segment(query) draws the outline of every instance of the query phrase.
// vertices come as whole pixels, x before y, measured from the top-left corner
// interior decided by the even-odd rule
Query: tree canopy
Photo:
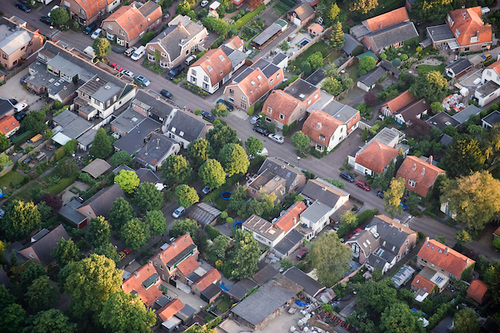
[[[199,201],[199,197],[195,189],[187,185],[183,184],[182,185],[178,185],[175,190],[175,194],[177,197],[177,201],[178,205],[187,208],[196,203]]]
[[[211,112],[214,117],[227,117],[229,113],[229,111],[226,105],[222,103],[217,103],[211,111]]]
[[[454,326],[453,333],[478,333],[481,331],[479,325],[477,321],[478,316],[477,316],[472,308],[464,308],[455,313],[453,318]]]
[[[310,146],[310,138],[305,134],[301,131],[297,131],[292,135],[291,139],[292,143],[297,150],[302,153],[305,153]]]
[[[134,195],[134,199],[137,207],[140,211],[144,212],[150,210],[154,210],[161,209],[164,203],[163,197],[161,192],[157,189],[153,183],[143,182],[137,188]]]
[[[45,122],[46,116],[46,109],[44,108],[38,111],[30,111],[22,121],[22,125],[28,130],[30,130],[34,133],[43,133],[47,128],[47,126]]]
[[[123,192],[131,194],[139,184],[140,182],[139,178],[135,172],[136,171],[130,170],[121,170],[115,177],[114,181],[119,185]]]
[[[90,151],[90,155],[96,158],[106,159],[113,151],[113,147],[111,139],[103,128],[97,129],[97,131],[92,144]],[[106,41],[109,46],[109,42],[105,39],[101,39]],[[100,39],[98,38],[96,41]]]
[[[322,234],[313,244],[309,256],[313,267],[316,268],[318,280],[326,286],[331,286],[340,280],[348,268],[347,263],[352,259],[352,252],[351,248],[342,243],[335,232],[330,234]]]
[[[233,269],[231,273],[232,278],[240,280],[249,277],[253,276],[258,269],[257,263],[258,264],[261,253],[258,242],[253,238],[251,233],[237,229],[236,228],[234,239],[235,248],[230,259]]]
[[[343,47],[345,42],[344,33],[342,29],[342,23],[338,21],[334,23],[330,39],[331,45],[335,50],[339,50]],[[336,4],[333,5],[336,6]]]
[[[486,156],[481,148],[478,140],[467,135],[461,135],[455,138],[452,143],[448,146],[442,163],[443,163],[449,177],[467,176],[474,172],[484,169],[486,160]]]
[[[72,239],[64,240],[66,239],[61,239],[57,244],[55,248],[53,249],[52,254],[57,264],[61,268],[70,263],[76,261],[80,260],[80,251]]]
[[[365,56],[359,63],[359,71],[360,75],[364,75],[365,74],[376,67],[376,61],[373,57],[369,56]]]
[[[2,314],[0,317],[0,332],[12,333],[16,333],[21,332],[25,319],[26,311],[18,304],[13,303],[2,310]]]
[[[35,315],[33,319],[32,324],[29,328],[29,332],[34,333],[45,333],[49,332],[66,333],[74,333],[76,330],[76,324],[71,323],[67,317],[59,310],[55,309],[51,309],[49,310],[40,312]]]
[[[165,184],[168,186],[172,186],[176,184],[182,184],[188,182],[191,177],[192,173],[192,169],[189,162],[181,155],[174,154],[176,155],[171,155],[166,159],[162,165],[162,175],[165,180]]]
[[[194,241],[196,237],[200,230],[200,227],[196,221],[189,219],[184,219],[182,220],[176,220],[172,226],[170,230],[170,235],[173,237],[177,238],[188,233],[190,234]]]
[[[122,228],[121,233],[121,237],[124,242],[128,248],[134,251],[137,251],[146,245],[148,241],[150,236],[150,232],[148,227],[145,223],[140,220],[136,218],[133,218],[125,224]]]
[[[68,12],[66,9],[59,7],[60,8],[53,9],[50,13],[50,17],[53,21],[55,23],[58,25],[62,25],[66,24],[69,20],[70,17]]]
[[[117,250],[115,246],[111,243],[106,243],[94,249],[94,253],[98,255],[102,255],[112,260],[117,264],[119,262],[120,258],[117,252]]]
[[[111,234],[111,228],[109,223],[103,216],[99,216],[91,219],[90,224],[88,230],[88,238],[90,242],[94,247],[98,247],[103,245],[109,243]]]
[[[414,95],[419,98],[424,98],[430,103],[443,100],[447,96],[448,92],[448,84],[447,80],[443,77],[441,73],[437,71],[430,71],[424,74],[420,74],[410,88],[410,92]]]
[[[221,124],[223,123],[214,123],[214,128],[209,130],[206,135],[206,138],[214,152],[220,152],[225,145],[229,143],[238,143],[239,141],[237,137],[237,132],[233,129],[227,125]]]
[[[119,151],[113,154],[110,160],[110,164],[114,167],[118,167],[120,165],[126,165],[130,167],[133,163],[133,159],[131,155],[126,151],[122,150]]]
[[[251,157],[255,157],[258,153],[262,151],[264,147],[262,141],[255,137],[251,136],[245,141],[245,146],[247,154]]]
[[[354,11],[364,14],[366,14],[370,11],[378,6],[378,1],[376,0],[354,0],[350,2],[349,10]]]
[[[94,55],[95,53],[96,58],[97,58],[101,59],[105,57],[109,54],[111,50],[111,46],[109,41],[105,38],[96,38],[93,43]]]
[[[41,224],[41,216],[36,206],[33,202],[25,202],[20,200],[16,200],[8,206],[5,218],[3,219],[2,228],[7,238],[11,240],[18,240],[26,237],[34,230],[40,228]]]
[[[25,299],[31,311],[35,313],[40,311],[47,310],[51,308],[55,305],[59,295],[57,288],[50,282],[48,276],[45,275],[38,278],[32,282],[27,291],[25,295]]]
[[[157,210],[147,211],[145,218],[145,222],[149,227],[153,235],[161,235],[165,233],[167,229],[166,220],[162,212],[163,211]]]
[[[134,217],[134,212],[132,207],[126,199],[122,197],[118,197],[113,203],[112,207],[109,213],[109,221],[111,225],[114,230],[120,230],[123,225]]]
[[[205,161],[213,156],[213,152],[211,147],[208,141],[204,139],[200,138],[190,143],[187,148],[187,154],[193,165],[193,167],[197,169],[201,165],[205,162]]]
[[[388,333],[424,333],[425,331],[422,325],[422,322],[418,320],[417,314],[410,309],[407,304],[400,302],[396,302],[387,307],[382,314],[380,320],[380,331]]]
[[[222,149],[219,154],[219,160],[227,174],[230,176],[241,173],[246,173],[250,164],[248,157],[246,153],[242,147],[238,144],[234,143],[227,143]]]
[[[198,173],[200,178],[204,184],[209,186],[210,188],[214,189],[219,187],[225,183],[225,173],[224,169],[220,163],[220,162],[214,159],[207,159],[201,166]]]
[[[405,178],[393,178],[390,183],[388,190],[384,192],[384,200],[383,198],[385,210],[393,217],[398,213],[402,212],[401,200],[403,196],[405,188]]]

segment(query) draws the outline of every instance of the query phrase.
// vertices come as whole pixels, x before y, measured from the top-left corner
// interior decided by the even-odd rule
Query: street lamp
[[[300,158],[301,160],[300,156],[297,156],[297,161],[299,167],[300,165]]]

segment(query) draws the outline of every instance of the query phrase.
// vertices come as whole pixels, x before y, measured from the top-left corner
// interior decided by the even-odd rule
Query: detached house
[[[54,259],[52,256],[52,252],[57,245],[57,243],[63,239],[68,240],[70,239],[63,225],[61,224],[50,231],[46,229],[43,229],[32,237],[30,241],[25,246],[18,250],[18,254],[24,259],[40,263],[45,267],[54,263]]]
[[[16,133],[20,127],[20,125],[16,118],[13,116],[4,116],[0,118],[0,133],[4,134],[6,138],[8,138]]]
[[[163,133],[170,138],[179,143],[181,148],[187,149],[188,144],[200,138],[205,138],[207,132],[214,127],[213,125],[202,118],[194,115],[193,114],[176,109],[174,109],[173,114],[164,121],[162,128]]]
[[[315,15],[314,9],[309,2],[304,2],[298,4],[294,7],[287,13],[287,17],[290,21],[292,23],[297,26],[301,26],[305,25],[313,19]]]
[[[302,130],[311,140],[311,145],[314,145],[315,149],[320,152],[329,152],[342,142],[348,136],[347,126],[339,120],[323,111],[317,110],[316,111],[312,111],[304,123]]]
[[[358,127],[360,119],[360,112],[352,107],[348,105],[346,105],[334,100],[332,96],[322,92],[322,97],[309,107],[307,109],[308,113],[315,110],[321,110],[326,113],[338,120],[347,127],[347,133],[350,134]]]
[[[146,308],[150,308],[163,294],[158,287],[161,281],[154,267],[151,263],[148,263],[137,270],[124,281],[121,286],[124,292],[139,296]]]
[[[402,109],[418,99],[408,90],[407,90],[381,106],[380,112],[386,117],[389,117],[394,115]]]
[[[178,15],[168,23],[168,27],[146,45],[147,56],[149,61],[159,62],[160,67],[170,69],[180,64],[193,52],[201,48],[203,43],[208,35],[206,28],[199,24],[192,21],[188,16]]]
[[[144,4],[136,2],[128,6],[122,6],[103,21],[101,27],[108,40],[115,41],[122,46],[128,47],[136,44],[147,31],[153,29],[161,23],[162,13],[161,7],[152,1],[149,1]]]
[[[398,155],[398,150],[395,148],[374,140],[365,147],[358,151],[355,157],[355,170],[360,173],[364,175],[368,175],[373,176],[376,174],[380,174],[385,172],[391,161],[395,161]]]
[[[400,110],[394,117],[397,123],[400,125],[406,124],[407,125],[411,125],[411,123],[417,119],[419,119],[423,116],[427,114],[429,106],[423,97],[422,99],[413,102]]]
[[[69,11],[71,19],[77,22],[83,26],[87,26],[101,18],[107,13],[111,12],[117,7],[121,4],[122,0],[61,0],[61,7],[66,9]]]
[[[475,91],[474,95],[478,100],[479,106],[484,106],[496,99],[500,96],[500,60],[498,60],[492,64],[485,69],[482,73],[481,81],[482,83]]]
[[[306,182],[306,178],[300,169],[294,167],[285,162],[284,161],[274,157],[268,157],[264,162],[260,168],[258,172],[259,175],[265,172],[266,170],[281,178],[283,178],[286,182],[286,193],[288,194],[294,191],[298,191],[304,186]]]
[[[424,198],[429,194],[433,187],[436,180],[439,175],[444,175],[445,171],[433,165],[432,164],[432,155],[429,159],[429,162],[415,156],[407,156],[398,170],[395,178],[405,178],[405,183],[406,193],[413,192]]]

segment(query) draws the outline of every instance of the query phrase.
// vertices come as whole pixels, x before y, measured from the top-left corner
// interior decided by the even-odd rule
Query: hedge
[[[362,212],[357,215],[357,226],[358,226],[366,222],[372,218],[377,214],[378,214],[378,209],[374,209],[372,210],[366,210]]]
[[[263,11],[266,7],[266,6],[263,2],[258,8],[248,13],[241,18],[236,21],[232,28],[239,30],[244,26],[249,23],[249,22]]]

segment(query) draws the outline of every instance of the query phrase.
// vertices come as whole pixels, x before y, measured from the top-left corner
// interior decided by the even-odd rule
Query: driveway
[[[20,102],[26,99],[26,103],[28,104],[30,110],[39,110],[45,106],[45,99],[38,96],[29,92],[21,85],[20,81],[22,77],[28,75],[28,69],[26,68],[11,78],[6,81],[6,84],[0,86],[0,97],[9,99],[13,98]]]

